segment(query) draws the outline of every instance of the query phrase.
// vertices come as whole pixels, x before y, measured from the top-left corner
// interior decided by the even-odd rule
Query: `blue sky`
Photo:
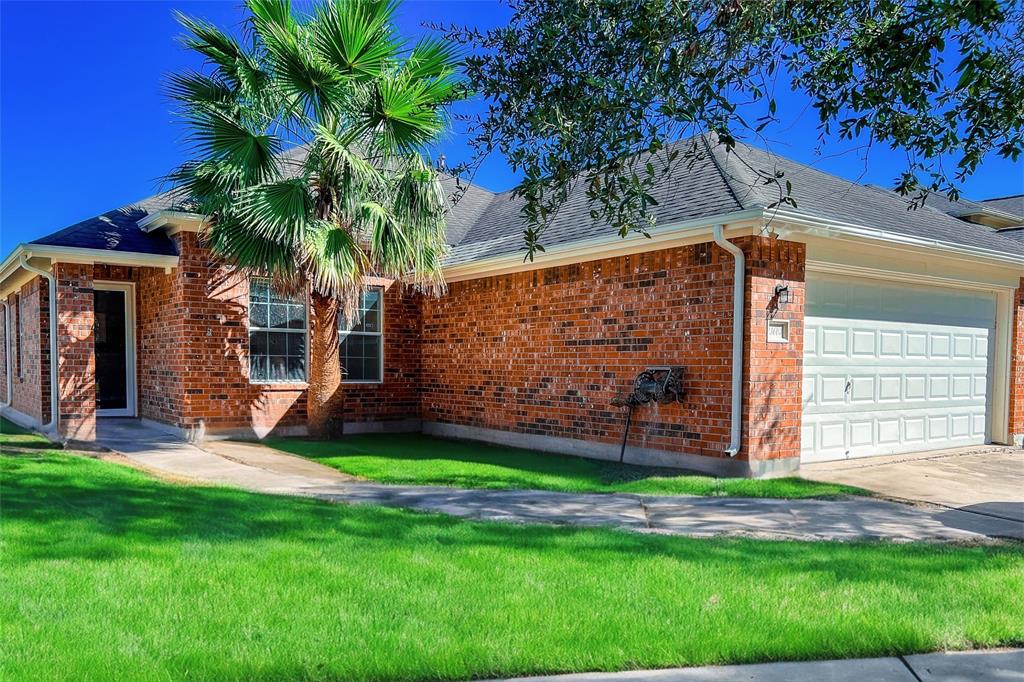
[[[4,2],[0,6],[0,252],[7,253],[19,242],[28,241],[81,220],[156,193],[159,178],[183,160],[181,141],[183,130],[174,119],[161,87],[166,73],[201,66],[175,39],[181,33],[171,14],[176,8],[226,27],[236,27],[242,19],[238,1],[226,0],[217,2]],[[901,154],[875,149],[867,165],[858,155],[836,145],[820,156],[814,154],[816,118],[799,96],[786,93],[779,98],[780,114],[787,119],[787,127],[776,134],[773,150],[843,177],[890,186],[903,161]],[[429,2],[408,0],[401,6],[400,29],[407,37],[423,31],[422,23],[465,23],[484,28],[503,22],[508,10],[494,2]],[[966,195],[976,199],[1024,192],[1024,167],[992,156],[963,188]],[[500,157],[488,159],[474,180],[494,190],[508,189],[517,180]],[[449,162],[456,163],[469,157],[465,135],[456,130],[445,149]],[[480,102],[463,104],[462,112],[481,111]]]

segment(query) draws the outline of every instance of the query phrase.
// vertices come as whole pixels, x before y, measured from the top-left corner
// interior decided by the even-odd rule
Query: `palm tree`
[[[190,159],[168,176],[170,181],[195,209],[211,217],[203,237],[215,255],[246,273],[269,277],[282,289],[310,286],[312,303],[309,408],[311,430],[324,436],[340,376],[336,325],[338,310],[360,292],[365,276],[388,277],[430,293],[444,290],[441,263],[446,251],[444,225],[445,197],[424,150],[448,129],[447,106],[463,95],[455,47],[441,39],[425,38],[408,48],[396,35],[393,24],[396,5],[391,1],[330,0],[299,16],[286,0],[248,0],[242,41],[205,22],[179,14],[177,18],[187,31],[185,46],[205,56],[206,69],[171,75],[168,88],[187,127]]]

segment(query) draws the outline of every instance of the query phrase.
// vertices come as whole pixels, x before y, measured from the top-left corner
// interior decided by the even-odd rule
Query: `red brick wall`
[[[346,422],[392,421],[420,417],[420,367],[421,305],[422,297],[397,282],[376,282],[384,286],[384,375],[382,384],[342,384],[338,404],[338,415]]]
[[[58,384],[59,390],[59,432],[64,437],[79,440],[91,440],[95,439],[96,415],[94,330],[93,266],[87,265],[57,263],[54,268],[57,285]]]
[[[22,315],[20,330],[22,336],[12,344],[13,392],[12,408],[42,423],[48,421],[50,413],[49,334],[49,293],[47,281],[37,276],[19,289],[20,303],[17,296],[11,295],[8,299],[12,313],[12,332],[19,330],[18,319]]]
[[[181,380],[185,368],[181,351],[182,344],[180,319],[177,310],[176,272],[166,273],[161,268],[143,268],[97,264],[94,271],[96,280],[133,282],[135,286],[137,409],[138,416],[178,426],[184,407],[184,391]]]
[[[260,436],[276,427],[300,427],[306,424],[307,384],[251,384],[248,376],[248,281],[213,258],[194,233],[182,232],[175,236],[180,254],[179,266],[169,274],[150,269],[136,269],[137,295],[139,402],[140,415],[183,428],[203,428],[209,431],[251,429]],[[419,314],[416,296],[390,284],[385,294],[385,379],[382,385],[342,385],[338,408],[344,421],[375,421],[418,417],[418,354]],[[119,279],[118,274],[110,268],[103,278]]]
[[[8,403],[11,397],[8,393],[8,386],[7,381],[11,368],[8,363],[13,363],[14,359],[14,337],[12,331],[8,329],[9,321],[13,319],[14,310],[7,314],[3,305],[0,305],[0,352],[3,356],[0,360],[0,398],[4,404]],[[7,340],[11,338],[11,352],[9,357],[7,354]],[[3,303],[9,305],[13,308],[13,305],[9,299],[4,299]]]
[[[145,345],[149,352],[162,354],[164,359],[151,363],[160,367],[146,391],[148,404],[166,414],[176,415],[175,425],[191,429],[202,427],[207,430],[252,429],[261,435],[275,427],[305,425],[305,384],[249,384],[247,355],[248,341],[247,323],[248,285],[244,278],[213,259],[194,233],[183,232],[176,235],[180,258],[179,265],[166,282],[156,278],[147,284],[157,292],[168,292],[163,304],[150,313],[168,327],[170,334],[162,335],[154,328]],[[176,393],[181,407],[173,403],[160,405],[160,398],[153,395],[154,391]]]
[[[729,440],[733,258],[711,243],[697,245],[450,284],[448,296],[423,302],[423,416],[424,420],[616,444],[621,436],[624,414],[608,403],[614,394],[628,391],[635,375],[649,365],[682,364],[686,369],[686,402],[637,410],[630,445],[707,456],[722,456]],[[765,457],[777,442],[787,446],[778,456],[793,456],[789,425],[795,404],[797,435],[799,431],[801,349],[797,341],[783,350],[747,345],[755,354],[747,360],[758,371],[745,388],[755,411],[764,412],[776,378],[788,401],[773,413],[787,430],[780,436],[753,431],[754,457]],[[756,293],[748,305],[752,312],[765,307],[764,290],[774,287],[776,274],[802,284],[804,248],[794,245],[772,246],[767,238],[742,238],[735,242],[751,254],[750,279]],[[770,364],[784,357],[788,370],[781,373]],[[797,317],[800,309],[795,306],[780,314]],[[803,339],[799,325],[792,332]]]
[[[1011,371],[1010,392],[1009,429],[1011,436],[1016,438],[1018,443],[1024,434],[1024,278],[1021,278],[1019,288],[1015,291],[1014,302],[1013,335],[1011,342]]]
[[[776,459],[799,456],[802,407],[802,389],[803,329],[805,294],[805,244],[759,237],[741,242],[747,259],[745,332],[744,393],[744,449],[750,459]],[[767,342],[767,326],[769,318],[789,321],[789,343]],[[788,286],[791,301],[781,305],[774,292],[777,285]]]

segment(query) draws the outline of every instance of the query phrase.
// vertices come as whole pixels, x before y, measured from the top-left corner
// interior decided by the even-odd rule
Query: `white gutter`
[[[501,247],[509,243],[511,251],[496,256],[477,259],[467,262],[443,266],[444,278],[449,282],[546,268],[566,264],[590,261],[663,249],[705,241],[713,226],[718,223],[729,224],[736,228],[760,226],[764,213],[763,209],[757,208],[661,225],[649,230],[647,235],[634,233],[622,238],[613,230],[591,238],[550,246],[533,261],[524,261],[521,235],[518,233],[475,245],[479,247]]]
[[[41,257],[60,262],[86,264],[103,263],[113,265],[122,265],[134,267],[147,267],[162,268],[166,273],[179,264],[179,257],[175,255],[157,255],[132,252],[122,252],[109,250],[22,243],[18,245],[0,265],[0,283],[10,277],[20,266],[21,258]],[[8,289],[0,290],[0,294],[9,293]]]
[[[731,432],[730,443],[725,452],[730,457],[735,457],[741,449],[742,439],[742,380],[744,344],[745,279],[745,258],[742,250],[724,238],[722,224],[713,226],[713,238],[716,244],[732,254],[734,261],[734,278],[732,372],[731,413]]]
[[[812,234],[818,233],[830,237],[850,237],[939,250],[944,253],[1014,264],[1024,264],[1024,254],[1008,253],[987,248],[963,245],[930,238],[916,237],[809,215],[785,209],[779,209],[772,212],[766,212],[766,218],[800,227],[802,231]],[[988,228],[997,233],[996,228]]]
[[[28,263],[28,257],[22,253],[20,257],[20,266],[29,272],[36,274],[46,279],[49,285],[49,322],[50,330],[49,334],[50,348],[51,417],[49,423],[41,426],[41,431],[50,428],[57,429],[59,412],[59,385],[57,373],[58,364],[57,307],[56,282],[53,273],[36,268]]]
[[[11,346],[11,321],[10,306],[5,296],[1,302],[4,307],[4,334],[5,346],[4,350],[5,362],[6,390],[5,399],[2,405],[3,409],[11,406],[13,398],[13,384]]]

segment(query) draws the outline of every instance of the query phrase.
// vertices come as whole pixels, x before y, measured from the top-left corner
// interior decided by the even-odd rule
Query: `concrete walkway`
[[[849,485],[867,489],[889,498],[926,503],[1024,522],[1024,449],[1004,446],[982,445],[947,450],[806,464],[801,466],[800,475],[808,479]]]
[[[520,678],[510,682],[875,682],[1024,682],[1024,650],[1014,650],[923,654],[901,657],[706,667],[612,673],[591,673],[555,676]]]
[[[794,500],[688,496],[664,497],[627,494],[572,494],[540,491],[476,490],[436,487],[384,485],[357,481],[335,470],[254,444],[215,442],[198,447],[137,420],[100,420],[97,441],[128,458],[136,465],[162,475],[201,482],[224,484],[264,493],[308,496],[335,502],[381,505],[447,514],[470,519],[615,527],[638,531],[702,537],[730,535],[775,539],[817,540],[978,541],[993,537],[1024,538],[1024,523],[949,509],[914,507],[876,499]]]

